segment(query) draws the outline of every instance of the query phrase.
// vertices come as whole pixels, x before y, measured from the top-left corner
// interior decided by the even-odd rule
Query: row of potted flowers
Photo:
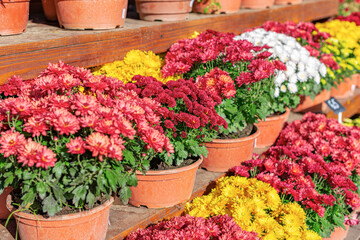
[[[36,225],[40,221],[38,214],[48,216],[63,214],[74,208],[81,211],[102,204],[115,193],[126,202],[130,199],[131,204],[152,207],[165,207],[185,201],[190,197],[196,170],[202,160],[197,160],[204,156],[203,167],[214,171],[225,171],[241,162],[251,158],[255,140],[258,134],[258,127],[251,125],[272,114],[285,112],[285,107],[294,108],[300,101],[299,95],[315,95],[333,81],[322,82],[331,67],[338,67],[337,75],[341,76],[345,74],[343,66],[338,66],[330,53],[323,53],[318,45],[329,35],[315,30],[315,26],[309,23],[293,24],[266,23],[263,28],[249,31],[235,38],[235,34],[207,31],[194,38],[182,40],[172,45],[166,56],[159,81],[151,74],[160,74],[158,70],[146,76],[129,76],[126,84],[112,77],[93,74],[88,70],[67,65],[61,62],[49,65],[38,78],[28,81],[15,77],[11,78],[8,84],[1,86],[1,143],[0,151],[3,162],[0,173],[4,184],[1,188],[10,187],[14,189],[11,196],[18,210],[15,214],[18,218],[20,234],[23,238],[52,232],[37,229],[35,234],[30,234],[28,219],[32,217]],[[192,171],[192,178],[185,184],[184,176],[168,177],[169,181],[178,181],[181,186],[191,186],[186,190],[176,187],[182,195],[175,198],[167,199],[159,193],[171,191],[174,187],[156,186],[160,182],[149,169],[160,169],[167,167],[185,166]],[[141,52],[134,52],[118,64],[123,68],[144,60],[145,65],[161,60],[155,55],[142,53],[147,57],[141,57]],[[222,153],[217,153],[216,145],[224,145],[224,142],[235,144],[238,149],[235,155],[246,145],[251,148],[242,153],[243,159],[236,158],[226,166],[226,161],[231,159],[227,146]],[[86,239],[97,234],[95,239],[101,239],[107,231],[103,223],[98,228],[92,227],[93,231],[85,230],[81,233]],[[266,30],[266,26],[273,28],[294,29],[287,32],[304,34],[305,38],[293,37],[274,31]],[[150,186],[157,187],[149,191],[141,172],[153,178]],[[239,137],[251,135],[250,143],[244,143]],[[108,74],[105,66],[96,70]],[[138,194],[142,190],[148,191],[149,195]],[[108,212],[100,218],[107,219]],[[155,171],[160,175],[164,175],[163,171]],[[60,233],[65,230],[56,228]]]
[[[308,113],[302,119],[293,122],[285,127],[275,145],[261,156],[255,155],[253,159],[231,169],[228,176],[220,178],[209,194],[194,199],[191,203],[187,203],[183,217],[171,219],[145,229],[140,229],[129,235],[127,239],[157,239],[182,237],[186,238],[188,231],[194,236],[203,236],[196,239],[213,239],[209,233],[203,235],[205,221],[213,222],[214,217],[218,220],[217,225],[224,228],[221,232],[216,225],[208,228],[213,230],[215,239],[305,239],[309,240],[322,239],[344,239],[350,226],[360,223],[352,213],[360,206],[359,190],[360,182],[359,172],[360,152],[359,140],[360,136],[360,128],[343,126],[335,120],[326,119],[325,115]],[[192,227],[194,222],[198,223],[198,227]],[[228,227],[223,226],[227,221]],[[238,225],[234,228],[234,221]],[[233,236],[242,236],[238,238]]]

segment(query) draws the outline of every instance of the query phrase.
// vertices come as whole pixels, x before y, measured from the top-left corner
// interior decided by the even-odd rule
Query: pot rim
[[[80,212],[63,215],[55,216],[50,217],[46,218],[41,215],[36,215],[29,213],[18,211],[20,212],[15,212],[17,210],[12,204],[11,206],[12,201],[12,197],[10,193],[7,197],[6,201],[6,205],[7,209],[12,213],[13,211],[15,216],[17,215],[20,218],[24,219],[40,221],[54,221],[69,220],[79,218],[84,216],[85,215],[89,215],[94,214],[111,205],[114,201],[114,197],[112,195],[109,200],[98,206],[89,210],[87,210]]]
[[[26,2],[24,3],[29,2],[31,1],[29,0],[0,0],[0,5],[5,4],[20,3]]]
[[[291,110],[287,107],[286,106],[286,111],[283,113],[279,115],[267,117],[266,116],[265,121],[260,121],[258,122],[262,122],[275,121],[281,119],[285,117],[286,118],[288,114],[289,116],[290,111]]]
[[[150,176],[159,175],[168,175],[180,173],[196,168],[198,168],[201,163],[202,163],[203,159],[201,156],[197,161],[187,166],[182,167],[173,169],[163,170],[155,171],[157,170],[151,170],[147,171],[145,175],[152,175]],[[138,175],[143,175],[143,173],[139,171],[136,171],[135,174]]]
[[[140,3],[141,1],[141,3],[144,2],[190,2],[193,0],[135,0],[135,1]]]
[[[240,138],[234,139],[213,139],[211,143],[222,144],[237,143],[241,142],[245,142],[253,139],[258,137],[260,134],[260,132],[259,127],[254,124],[253,125],[256,130],[255,133],[252,134],[248,136]]]

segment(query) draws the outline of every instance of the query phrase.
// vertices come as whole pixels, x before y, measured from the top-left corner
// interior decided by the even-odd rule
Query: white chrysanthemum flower
[[[299,51],[295,50],[293,50],[290,56],[291,60],[297,63],[297,61],[298,63],[300,59],[300,55]]]
[[[291,61],[287,62],[286,65],[287,69],[289,67],[293,67],[291,68],[295,69],[297,68],[297,64]]]
[[[283,54],[278,55],[280,60],[284,63],[287,63],[290,59],[289,55],[285,52],[281,53]]]
[[[300,52],[300,62],[307,63],[309,58],[310,57],[303,54]]]
[[[274,82],[277,87],[280,87],[282,83],[286,80],[286,76],[285,75],[281,70],[276,76],[274,79]]]
[[[319,74],[317,73],[314,77],[314,81],[318,84],[320,84],[321,80],[321,78]]]
[[[286,65],[287,69],[285,73],[287,77],[290,77],[296,73],[294,72],[296,72],[294,67],[292,67],[292,64],[288,64],[292,62],[290,62],[289,61]]]
[[[284,85],[283,84],[280,88],[281,92],[286,92],[287,91],[287,87]]]
[[[290,93],[294,94],[295,93],[298,91],[297,85],[293,83],[288,83],[288,86],[287,84]]]
[[[275,89],[274,96],[275,98],[279,97],[280,91],[280,90],[277,86]]]
[[[297,42],[296,41],[295,46],[298,50],[299,48],[299,50],[303,48],[302,45]]]
[[[308,66],[306,69],[307,74],[312,77],[314,77],[318,74],[318,70],[316,68],[310,67]]]
[[[279,56],[284,53],[284,51],[282,47],[280,46],[275,46],[274,49],[276,54]]]
[[[296,48],[296,42],[294,41],[288,41],[287,43],[287,47],[288,46],[293,49]]]
[[[265,29],[261,28],[256,28],[258,29],[255,29],[251,32],[255,32],[254,33],[263,35],[267,34],[267,31]]]
[[[327,73],[327,69],[325,64],[323,63],[321,63],[319,69],[319,71],[322,77],[325,77]]]
[[[309,66],[308,67],[318,68],[317,67],[319,63],[319,62],[316,58],[312,57],[309,57],[307,62],[305,63]]]
[[[298,72],[299,71],[305,71],[306,67],[307,66],[303,63],[305,62],[299,62],[297,65]]]
[[[301,46],[300,50],[300,54],[303,55],[308,56],[306,57],[310,57],[310,52],[305,48],[300,45]]]
[[[294,49],[286,45],[283,45],[283,47],[284,51],[288,53],[288,54],[292,54],[293,50]]]
[[[304,71],[299,72],[297,74],[297,78],[298,78],[300,82],[306,82],[308,80],[308,76],[306,72]]]
[[[297,74],[294,74],[289,77],[289,82],[292,83],[296,84],[298,81],[298,79]]]

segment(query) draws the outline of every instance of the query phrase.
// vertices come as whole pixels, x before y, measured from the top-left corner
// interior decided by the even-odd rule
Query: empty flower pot
[[[347,98],[352,96],[353,94],[352,84],[353,84],[352,80],[349,78],[345,78],[344,81],[339,84],[338,84],[336,88],[335,87],[331,89],[331,97],[338,98]]]
[[[242,3],[241,8],[259,9],[263,9],[272,7],[274,4],[275,0],[242,0]]]
[[[139,12],[140,19],[148,21],[178,21],[187,19],[192,8],[193,0],[136,0],[136,7],[138,14]]]
[[[122,27],[125,21],[127,8],[127,0],[55,0],[56,9],[59,25],[67,29],[81,30],[92,29],[110,29],[120,27]]]
[[[0,35],[4,36],[9,35],[19,34],[26,31],[26,28],[29,16],[29,0],[4,0],[0,4]]]

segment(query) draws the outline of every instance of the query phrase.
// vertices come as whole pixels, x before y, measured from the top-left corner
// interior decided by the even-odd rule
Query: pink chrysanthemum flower
[[[87,137],[86,136],[86,141],[85,141],[87,145],[86,148],[92,152],[92,156],[94,157],[99,156],[99,160],[102,161],[103,161],[103,156],[107,156],[108,152],[108,148],[110,144],[110,138],[107,136],[98,132],[95,132],[93,133]]]
[[[81,154],[85,153],[85,143],[81,137],[77,137],[74,139],[70,139],[70,142],[66,144],[67,149],[68,147],[68,152],[72,154]]]
[[[120,137],[112,136],[110,138],[110,144],[108,148],[108,157],[116,159],[118,161],[122,160],[123,156],[123,154],[122,152],[125,148],[126,147],[122,144],[126,143]]]
[[[61,115],[57,117],[59,118],[52,119],[52,123],[54,127],[55,130],[59,132],[60,135],[64,134],[68,135],[71,134],[75,134],[80,128],[80,124],[78,119],[73,115],[69,113],[65,113]]]
[[[27,165],[30,167],[34,166],[34,165],[37,161],[36,157],[38,153],[38,151],[42,146],[42,145],[30,139],[29,138],[26,144],[25,144],[19,149],[19,153],[18,162],[23,164],[23,166]]]
[[[39,117],[30,117],[28,120],[28,122],[24,124],[24,126],[23,130],[29,133],[32,133],[32,136],[38,136],[42,135],[46,137],[47,133],[46,131],[50,129],[49,128],[44,119],[42,119]]]
[[[54,167],[57,160],[55,157],[56,157],[56,154],[50,149],[45,146],[41,146],[37,151],[36,158],[36,167],[41,167],[47,169],[49,168],[47,167]]]
[[[74,113],[77,115],[81,115],[83,116],[88,114],[92,114],[96,108],[97,109],[99,106],[99,105],[95,97],[94,96],[81,94],[80,93],[75,95],[74,95],[72,99],[72,103],[71,108],[77,111]]]
[[[26,140],[24,135],[12,130],[9,130],[1,134],[0,141],[1,146],[0,151],[0,153],[4,153],[4,157],[8,157],[11,155],[18,155],[18,152],[21,146],[22,147],[26,142]]]
[[[146,147],[149,149],[149,148],[153,148],[154,150],[158,152],[162,152],[165,140],[165,136],[158,131],[154,129],[150,129],[150,131],[147,131],[141,138],[144,142],[148,144]]]

